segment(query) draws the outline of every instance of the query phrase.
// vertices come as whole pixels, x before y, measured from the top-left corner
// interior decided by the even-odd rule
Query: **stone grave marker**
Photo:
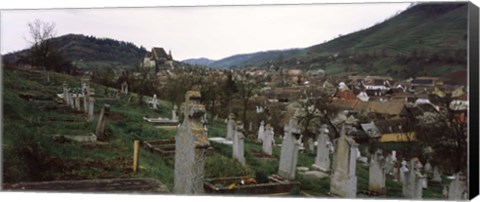
[[[330,171],[329,147],[328,142],[329,142],[328,129],[327,125],[323,124],[320,129],[319,128],[320,133],[317,137],[317,148],[315,162],[312,166],[314,168],[323,172],[327,172]]]
[[[178,121],[178,118],[176,112],[178,108],[177,105],[175,105],[173,106],[172,115],[172,120],[174,121]]]
[[[108,104],[104,104],[103,108],[101,109],[101,113],[100,113],[96,129],[96,133],[95,133],[99,139],[104,139],[105,137],[105,129],[106,121],[108,118],[110,110],[110,105]]]
[[[233,149],[233,158],[238,160],[242,165],[242,166],[246,166],[246,164],[244,154],[244,141],[245,137],[243,133],[244,133],[244,127],[242,122],[237,122],[234,128],[235,133],[234,133],[232,149]]]
[[[406,167],[407,163],[404,159],[401,163],[401,168],[399,169],[400,173],[400,182],[403,184],[405,182],[406,174],[407,173],[409,169]]]
[[[175,152],[174,187],[173,192],[176,194],[184,194],[188,195],[195,194],[204,194],[204,167],[206,154],[209,144],[207,132],[201,120],[202,116],[206,113],[204,105],[200,104],[201,94],[197,91],[188,91],[186,94],[185,104],[181,107],[184,109],[184,118],[183,122],[177,131],[175,138]]]
[[[407,172],[406,177],[404,180],[402,190],[403,196],[409,199],[420,199],[422,198],[423,188],[423,182],[425,177],[420,173],[420,168],[422,167],[418,165],[419,161],[415,158],[412,158],[410,161],[409,169]]]
[[[155,109],[157,109],[157,104],[158,100],[157,102],[157,97],[155,93],[153,96],[152,104],[152,108]]]
[[[371,157],[370,165],[369,170],[369,191],[374,193],[377,195],[385,195],[386,193],[386,187],[385,182],[386,178],[385,161],[383,157],[382,151],[381,149],[377,149],[377,150]]]
[[[266,128],[264,135],[264,138],[262,146],[263,153],[270,156],[272,155],[272,146],[274,135],[273,127],[271,127],[269,123],[268,125],[267,123]]]
[[[313,138],[308,138],[308,149],[309,153],[314,153],[315,151],[315,144]]]
[[[441,174],[440,173],[438,169],[438,167],[434,167],[433,170],[433,174],[432,181],[435,182],[442,182]]]
[[[83,99],[84,105],[84,112],[87,114],[89,111],[89,106],[90,96],[90,92],[88,84],[85,83],[85,88],[82,87],[82,94],[84,95]]]
[[[300,133],[300,129],[298,129],[298,123],[296,118],[291,118],[286,128],[287,130],[286,136],[283,140],[281,150],[280,156],[279,169],[278,174],[285,179],[290,180],[294,180],[295,178],[296,167],[298,158],[298,151],[300,146],[299,141]]]
[[[428,159],[426,163],[425,162],[424,171],[426,173],[431,173],[432,172],[432,168],[430,163]]]
[[[75,106],[77,111],[81,111],[81,106],[80,101],[81,103],[80,94],[76,94],[75,102]]]
[[[330,185],[330,193],[341,197],[350,198],[356,198],[357,184],[357,178],[355,173],[356,169],[356,165],[357,151],[358,144],[352,139],[346,135],[345,129],[345,125],[343,123],[340,136],[338,139],[333,159],[332,174]]]
[[[88,114],[87,121],[89,122],[93,120],[94,118],[94,107],[95,99],[91,97],[89,97],[89,101],[88,106],[89,104],[88,110]]]
[[[68,100],[69,102],[68,97],[68,86],[64,80],[63,87],[63,94],[64,104],[65,102],[68,106]]]
[[[126,94],[128,94],[128,84],[125,80],[121,85],[121,93]]]
[[[232,112],[228,117],[227,126],[227,134],[226,139],[228,140],[232,140],[233,138],[235,122],[235,116]]]
[[[265,130],[264,125],[264,121],[261,121],[260,124],[258,132],[257,140],[261,142],[263,142]]]
[[[461,173],[457,173],[454,180],[450,182],[449,186],[448,187],[448,199],[451,200],[468,200],[468,196],[467,193],[468,188],[465,181],[465,175],[464,177]]]

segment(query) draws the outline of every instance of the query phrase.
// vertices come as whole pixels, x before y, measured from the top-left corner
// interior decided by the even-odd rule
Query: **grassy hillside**
[[[62,85],[65,80],[71,87],[80,86],[79,78],[51,72],[51,82],[45,82],[40,71],[4,70],[2,150],[3,148],[3,183],[10,183],[40,181],[120,178],[152,178],[160,180],[172,191],[174,178],[174,161],[170,158],[164,158],[142,149],[140,151],[139,173],[135,176],[132,172],[132,143],[133,139],[150,140],[175,137],[176,131],[159,129],[142,120],[142,116],[157,117],[171,117],[171,103],[161,100],[159,110],[153,110],[144,105],[139,105],[135,94],[130,94],[134,101],[129,101],[129,96],[123,96],[116,100],[103,100],[105,87],[91,82],[90,87],[96,89],[95,116],[97,118],[101,108],[106,102],[112,106],[106,127],[107,139],[93,143],[79,143],[61,139],[54,139],[49,136],[53,134],[74,135],[89,134],[95,130],[97,119],[90,123],[85,121],[83,113],[76,112],[66,106],[52,102],[58,92],[62,92]],[[281,147],[273,147],[273,158],[269,159],[258,158],[254,155],[261,153],[261,145],[255,141],[257,135],[249,132],[245,141],[245,155],[247,166],[243,167],[232,158],[232,146],[210,142],[215,150],[211,156],[207,156],[205,165],[206,177],[263,176],[277,173]],[[315,179],[297,175],[301,183],[300,190],[317,197],[327,197],[329,189],[329,178]],[[358,189],[359,193],[364,193],[368,187],[368,168],[357,163]],[[208,126],[209,137],[226,137],[226,124],[222,121],[212,121]],[[401,185],[388,176],[387,182],[389,198],[399,198],[401,194]],[[441,198],[442,184],[429,184],[429,188],[424,191],[425,198]],[[310,167],[314,163],[315,155],[303,152],[298,155],[298,166]],[[275,142],[280,144],[282,139],[277,136]],[[297,189],[292,195],[300,194]]]

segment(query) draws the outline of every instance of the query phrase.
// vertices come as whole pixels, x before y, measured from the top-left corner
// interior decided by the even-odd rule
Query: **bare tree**
[[[44,71],[47,81],[49,81],[49,78],[47,70],[49,66],[49,57],[52,53],[54,51],[51,46],[49,39],[55,37],[56,33],[55,28],[56,27],[54,22],[45,22],[41,20],[37,19],[32,22],[28,22],[29,38],[25,40],[31,44],[30,53],[30,60],[33,65],[40,66]]]

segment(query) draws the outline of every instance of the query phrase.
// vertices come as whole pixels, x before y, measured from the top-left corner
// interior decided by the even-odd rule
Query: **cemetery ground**
[[[78,112],[63,104],[58,104],[54,101],[61,92],[64,80],[70,87],[81,86],[80,78],[67,75],[50,72],[50,82],[45,81],[41,71],[29,71],[4,69],[3,86],[3,135],[2,139],[3,159],[3,183],[8,184],[23,182],[127,178],[147,178],[159,180],[171,191],[174,185],[174,159],[157,155],[141,148],[138,173],[134,174],[132,169],[133,140],[148,141],[175,137],[176,130],[165,130],[143,120],[143,117],[171,117],[172,104],[160,99],[158,109],[154,110],[147,106],[144,101],[139,102],[136,94],[121,95],[118,99],[104,99],[105,87],[91,82],[89,87],[95,89],[95,120],[86,122],[84,112]],[[246,168],[232,158],[232,146],[210,141],[210,146],[214,148],[213,154],[206,156],[205,171],[205,178],[251,176],[259,182],[278,172],[280,147],[274,146],[272,158],[257,157],[262,150],[261,144],[256,142],[256,130],[246,132],[245,145]],[[297,173],[296,180],[300,183],[300,187],[290,192],[290,196],[299,196],[330,197],[329,193],[330,185],[329,178],[313,179]],[[90,142],[75,142],[62,137],[61,135],[88,135],[94,132],[100,110],[104,104],[110,104],[110,112],[106,127],[106,139]],[[358,179],[357,198],[367,198],[369,167],[357,162],[356,172]],[[386,198],[402,198],[402,185],[389,175],[386,180]],[[226,137],[226,122],[215,119],[207,124],[209,137]],[[442,184],[431,182],[423,194],[423,199],[442,199]],[[297,167],[310,167],[315,161],[315,155],[304,151],[299,153]],[[387,149],[399,146],[390,143],[381,145]],[[275,138],[276,144],[282,144],[277,132]],[[365,145],[360,145],[360,151],[364,151]],[[112,92],[119,89],[108,88]],[[54,139],[53,135],[60,135]]]

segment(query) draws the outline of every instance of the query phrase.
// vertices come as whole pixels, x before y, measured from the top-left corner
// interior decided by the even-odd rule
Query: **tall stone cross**
[[[208,136],[205,127],[201,121],[201,119],[206,112],[204,105],[200,104],[201,93],[197,91],[188,91],[186,94],[186,100],[182,107],[184,110],[184,118],[183,122],[177,131],[175,138],[175,152],[174,187],[173,192],[176,194],[184,194],[188,195],[204,193],[203,182],[204,184],[204,168],[206,152],[209,145]]]
[[[280,156],[279,169],[278,174],[285,179],[294,180],[295,178],[296,167],[298,159],[298,152],[300,145],[299,141],[301,132],[298,127],[298,123],[296,117],[290,119],[288,125],[285,127],[286,131],[286,135],[283,140],[281,150]]]

